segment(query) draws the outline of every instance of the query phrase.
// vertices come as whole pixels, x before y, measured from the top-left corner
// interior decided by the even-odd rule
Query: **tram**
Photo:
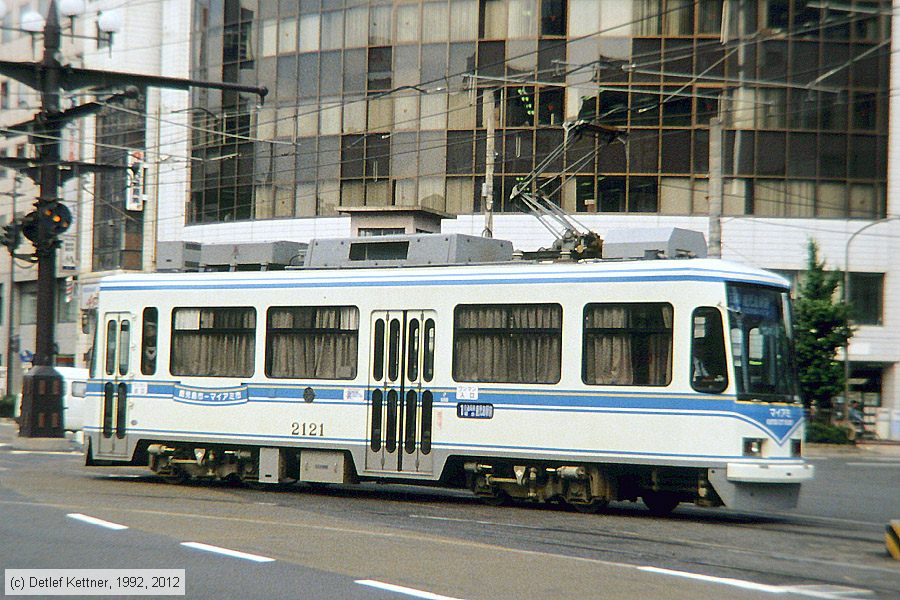
[[[465,487],[490,504],[509,500],[560,501],[589,513],[613,501],[641,500],[653,513],[666,514],[682,502],[747,510],[782,510],[796,506],[801,483],[813,477],[813,467],[802,459],[804,415],[797,391],[793,364],[788,283],[776,274],[730,262],[705,258],[665,258],[573,261],[504,260],[480,264],[455,257],[451,265],[407,266],[391,253],[419,243],[424,235],[339,242],[355,265],[262,272],[121,274],[102,279],[85,429],[87,465],[145,465],[167,479],[203,478],[240,480],[263,487],[306,482],[348,484],[373,481]],[[463,247],[467,236],[437,236]]]

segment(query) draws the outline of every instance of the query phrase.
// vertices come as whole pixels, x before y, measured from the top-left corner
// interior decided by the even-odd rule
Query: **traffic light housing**
[[[22,232],[26,238],[36,244],[54,239],[68,229],[72,220],[71,212],[65,205],[57,201],[41,204],[38,209],[25,216],[22,223]]]
[[[9,252],[13,253],[20,243],[21,237],[18,222],[13,221],[3,227],[3,232],[2,239],[0,239],[0,243],[8,248]]]
[[[45,223],[48,233],[54,237],[64,233],[71,226],[72,217],[71,213],[65,205],[57,201],[47,203],[40,207],[39,217]]]

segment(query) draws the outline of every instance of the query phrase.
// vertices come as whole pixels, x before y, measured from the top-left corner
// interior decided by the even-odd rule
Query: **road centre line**
[[[72,519],[113,530],[123,530],[128,529],[128,526],[123,525],[107,521],[79,513],[70,513],[65,516]]]
[[[885,467],[890,468],[900,468],[900,462],[847,462],[845,466],[860,467],[868,467],[881,468]]]
[[[274,562],[275,559],[267,557],[238,551],[220,547],[205,544],[197,542],[182,542],[180,545],[190,548],[224,555],[260,563],[269,562]]]
[[[401,586],[381,582],[374,580],[356,580],[355,583],[380,589],[406,595],[429,600],[460,600],[460,599],[432,593]]]

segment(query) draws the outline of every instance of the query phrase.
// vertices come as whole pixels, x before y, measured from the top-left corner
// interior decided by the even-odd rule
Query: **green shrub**
[[[849,433],[849,428],[815,422],[811,422],[807,424],[806,433],[806,442],[813,443],[840,444],[852,444]]]
[[[17,399],[16,395],[10,395],[6,395],[0,398],[0,417],[13,417],[14,411],[15,403]]]

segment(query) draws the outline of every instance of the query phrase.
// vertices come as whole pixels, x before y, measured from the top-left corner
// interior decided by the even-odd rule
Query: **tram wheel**
[[[483,503],[490,506],[498,507],[507,505],[511,503],[511,498],[505,491],[498,491],[492,495],[477,495],[478,499]]]
[[[243,480],[244,485],[250,489],[260,491],[286,491],[292,489],[296,484],[298,480],[294,479],[293,480],[283,481],[276,483],[266,483],[255,480]]]
[[[567,502],[577,512],[585,514],[595,514],[605,509],[608,505],[608,501],[605,499],[594,499],[589,502],[585,503]]]
[[[680,502],[679,498],[674,494],[670,492],[652,491],[647,491],[642,494],[642,501],[651,513],[656,516],[665,516],[671,513],[677,506]]]
[[[164,482],[175,485],[185,484],[190,478],[188,474],[182,468],[173,468],[170,473],[161,476]]]

